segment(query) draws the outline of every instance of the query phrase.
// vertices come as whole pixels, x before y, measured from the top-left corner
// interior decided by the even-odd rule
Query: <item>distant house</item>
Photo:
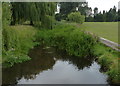
[[[60,4],[58,2],[57,6],[57,10],[56,8],[55,14],[60,13]]]

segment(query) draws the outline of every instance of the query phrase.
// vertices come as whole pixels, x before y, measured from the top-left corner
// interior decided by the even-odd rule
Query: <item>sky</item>
[[[118,3],[120,0],[85,0],[88,2],[88,6],[93,8],[92,9],[96,8],[94,7],[98,7],[99,12],[104,10],[109,11],[110,8],[113,8],[113,6],[116,6],[118,10]]]

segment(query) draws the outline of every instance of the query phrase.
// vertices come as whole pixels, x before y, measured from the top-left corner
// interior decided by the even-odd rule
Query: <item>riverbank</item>
[[[75,26],[68,23],[64,24],[63,22],[60,22],[56,24],[54,28],[55,29],[49,30],[40,30],[38,33],[38,41],[39,41],[47,45],[48,46],[54,46],[58,48],[59,49],[66,51],[69,55],[78,56],[79,58],[83,58],[88,57],[92,55],[93,55],[93,50],[94,50],[93,48],[96,43],[96,39],[89,34],[86,34],[86,33]]]
[[[87,53],[85,53],[90,51],[84,51],[84,54],[80,51],[82,48],[77,48],[75,47],[76,46],[80,46],[78,45],[81,43],[80,36],[81,38],[80,32],[81,34],[81,30],[83,30],[83,28],[77,27],[75,25],[67,23],[69,25],[63,26],[65,25],[57,27],[58,29],[57,31],[56,29],[49,32],[49,30],[46,34],[46,31],[39,32],[41,33],[40,39],[44,41],[43,42],[53,46],[57,46],[57,47],[66,51],[71,55],[74,55],[80,57],[79,52],[83,55],[82,57],[86,56],[84,55],[90,55]],[[94,44],[94,45],[96,45],[89,48],[92,52],[89,53],[95,53],[92,55],[96,55],[94,56],[98,57],[98,61],[101,65],[103,70],[104,69],[105,71],[103,72],[109,75],[109,78],[112,83],[120,83],[120,75],[119,70],[120,72],[118,62],[120,58],[119,57],[120,53],[98,42]],[[86,41],[85,39],[86,39],[84,35],[84,39],[82,41],[86,42],[82,44],[84,48],[84,45],[86,44],[87,46],[88,47],[90,43],[91,45],[90,41]],[[71,33],[75,35],[71,36],[70,34]],[[66,45],[69,45],[70,48],[67,48],[69,47]],[[69,38],[72,40],[70,42]],[[84,50],[88,48],[86,48],[82,49]],[[74,25],[71,27],[69,26]],[[67,32],[69,32],[69,31],[70,29],[70,33]],[[68,40],[69,40],[69,42],[67,42]],[[76,28],[75,30],[73,29]],[[67,50],[69,49],[70,49],[71,50]],[[96,40],[95,38],[94,40]],[[67,28],[69,29],[66,29]],[[80,42],[79,41],[80,39]]]
[[[120,53],[119,52],[112,49],[108,47],[107,47],[104,45],[100,43],[98,43],[95,47],[94,55],[96,55],[96,56],[98,60],[96,60],[100,63],[98,64],[101,64],[101,69],[105,71],[102,71],[109,76],[109,80],[114,84],[120,84],[120,68],[119,70],[120,66],[120,63],[119,65],[120,59],[119,55],[120,57]]]
[[[86,22],[81,25],[79,25],[81,29],[82,27],[83,29],[92,33],[96,35],[104,38],[117,43],[119,42],[118,39],[118,22]]]
[[[4,28],[3,31],[3,40],[2,44],[3,46],[2,55],[2,59],[3,67],[6,66],[4,67],[12,66],[16,63],[21,63],[25,61],[30,60],[31,58],[30,59],[28,55],[27,55],[30,49],[34,47],[32,46],[35,46],[36,43],[32,41],[35,41],[36,38],[35,37],[37,30],[37,29],[31,26],[27,25],[17,25],[15,26],[9,26]]]
[[[8,65],[12,66],[16,63],[19,63],[30,60],[30,59],[27,54],[28,54],[29,50],[35,46],[36,44],[35,40],[40,42],[40,44],[45,44],[48,46],[53,46],[65,51],[70,55],[79,57],[80,59],[85,57],[85,58],[89,57],[94,56],[98,57],[98,61],[101,65],[104,70],[105,70],[104,73],[108,74],[110,78],[113,83],[118,83],[120,82],[120,78],[118,64],[119,59],[120,59],[118,55],[119,55],[119,53],[107,47],[102,44],[97,43],[95,38],[90,35],[83,32],[83,28],[77,27],[75,25],[68,23],[65,24],[61,22],[62,23],[56,23],[56,26],[55,24],[54,29],[50,30],[46,29],[38,30],[35,28],[31,26],[15,26],[9,27],[12,29],[9,29],[8,33],[10,34],[7,36],[11,38],[7,39],[8,42],[6,43],[10,43],[6,46],[9,46],[9,50],[7,51],[3,51],[3,63],[7,63],[7,67]]]

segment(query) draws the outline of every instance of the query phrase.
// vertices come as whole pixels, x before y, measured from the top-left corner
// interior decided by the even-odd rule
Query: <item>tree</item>
[[[77,2],[61,2],[60,5],[60,12],[62,16],[63,17],[61,18],[66,20],[68,14],[72,12],[76,11],[76,6],[77,8],[78,4]]]
[[[3,1],[2,6],[2,23],[4,26],[8,26],[10,24],[11,20],[11,7],[10,3],[4,3]]]
[[[85,21],[88,22],[94,22],[94,18],[95,17],[89,16],[85,18]]]
[[[86,16],[87,14],[87,12],[85,12],[89,9],[88,4],[88,2],[61,2],[60,5],[60,12],[62,19],[66,20],[66,19],[69,13],[70,14],[72,12],[74,12],[79,11],[81,14]],[[78,9],[79,10],[76,9],[77,7]]]
[[[89,7],[88,6],[88,2],[79,2],[78,6],[78,10],[81,14],[86,16],[89,15],[89,11],[92,9]]]
[[[94,21],[97,22],[103,22],[104,21],[103,16],[104,15],[100,12],[95,16],[94,17]]]
[[[26,2],[28,3],[24,2],[20,2],[22,3],[16,2],[11,3],[12,5],[12,20],[11,24],[15,25],[17,22],[17,24],[21,24],[26,21],[30,21],[31,26],[32,25],[45,27],[48,26],[50,26],[46,28],[51,28],[52,23],[46,23],[51,25],[47,25],[45,24],[47,20],[47,22],[51,22],[54,20],[51,18],[54,18],[54,15],[56,7],[55,3],[51,2]]]
[[[82,24],[85,20],[85,16],[83,14],[82,16],[80,12],[73,12],[68,15],[68,20],[72,22],[81,23]]]
[[[118,21],[120,21],[120,9],[118,9]]]
[[[98,13],[98,8],[96,6],[94,9],[94,15],[95,17]]]
[[[103,12],[103,22],[106,22],[106,13],[104,9]]]
[[[57,21],[61,21],[61,14],[59,13],[58,12],[55,16],[55,18]]]
[[[10,3],[5,3],[7,2],[4,3],[3,1],[2,6],[2,27],[3,25],[2,34],[2,52],[4,53],[6,49],[7,51],[9,47],[8,44],[9,46],[8,39],[9,41],[8,37],[9,39],[8,34],[8,28],[6,28],[10,25],[11,19],[11,7]]]

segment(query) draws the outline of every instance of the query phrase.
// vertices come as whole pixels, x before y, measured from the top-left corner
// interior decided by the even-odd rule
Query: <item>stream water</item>
[[[108,84],[107,79],[109,77],[101,72],[100,71],[100,65],[96,62],[94,57],[81,58],[75,57],[70,56],[63,52],[59,51],[59,52],[54,48],[44,47],[38,46],[31,50],[30,49],[29,55],[32,59],[29,61],[19,64],[14,65],[13,67],[7,68],[3,68],[3,76],[2,78],[3,84]]]

